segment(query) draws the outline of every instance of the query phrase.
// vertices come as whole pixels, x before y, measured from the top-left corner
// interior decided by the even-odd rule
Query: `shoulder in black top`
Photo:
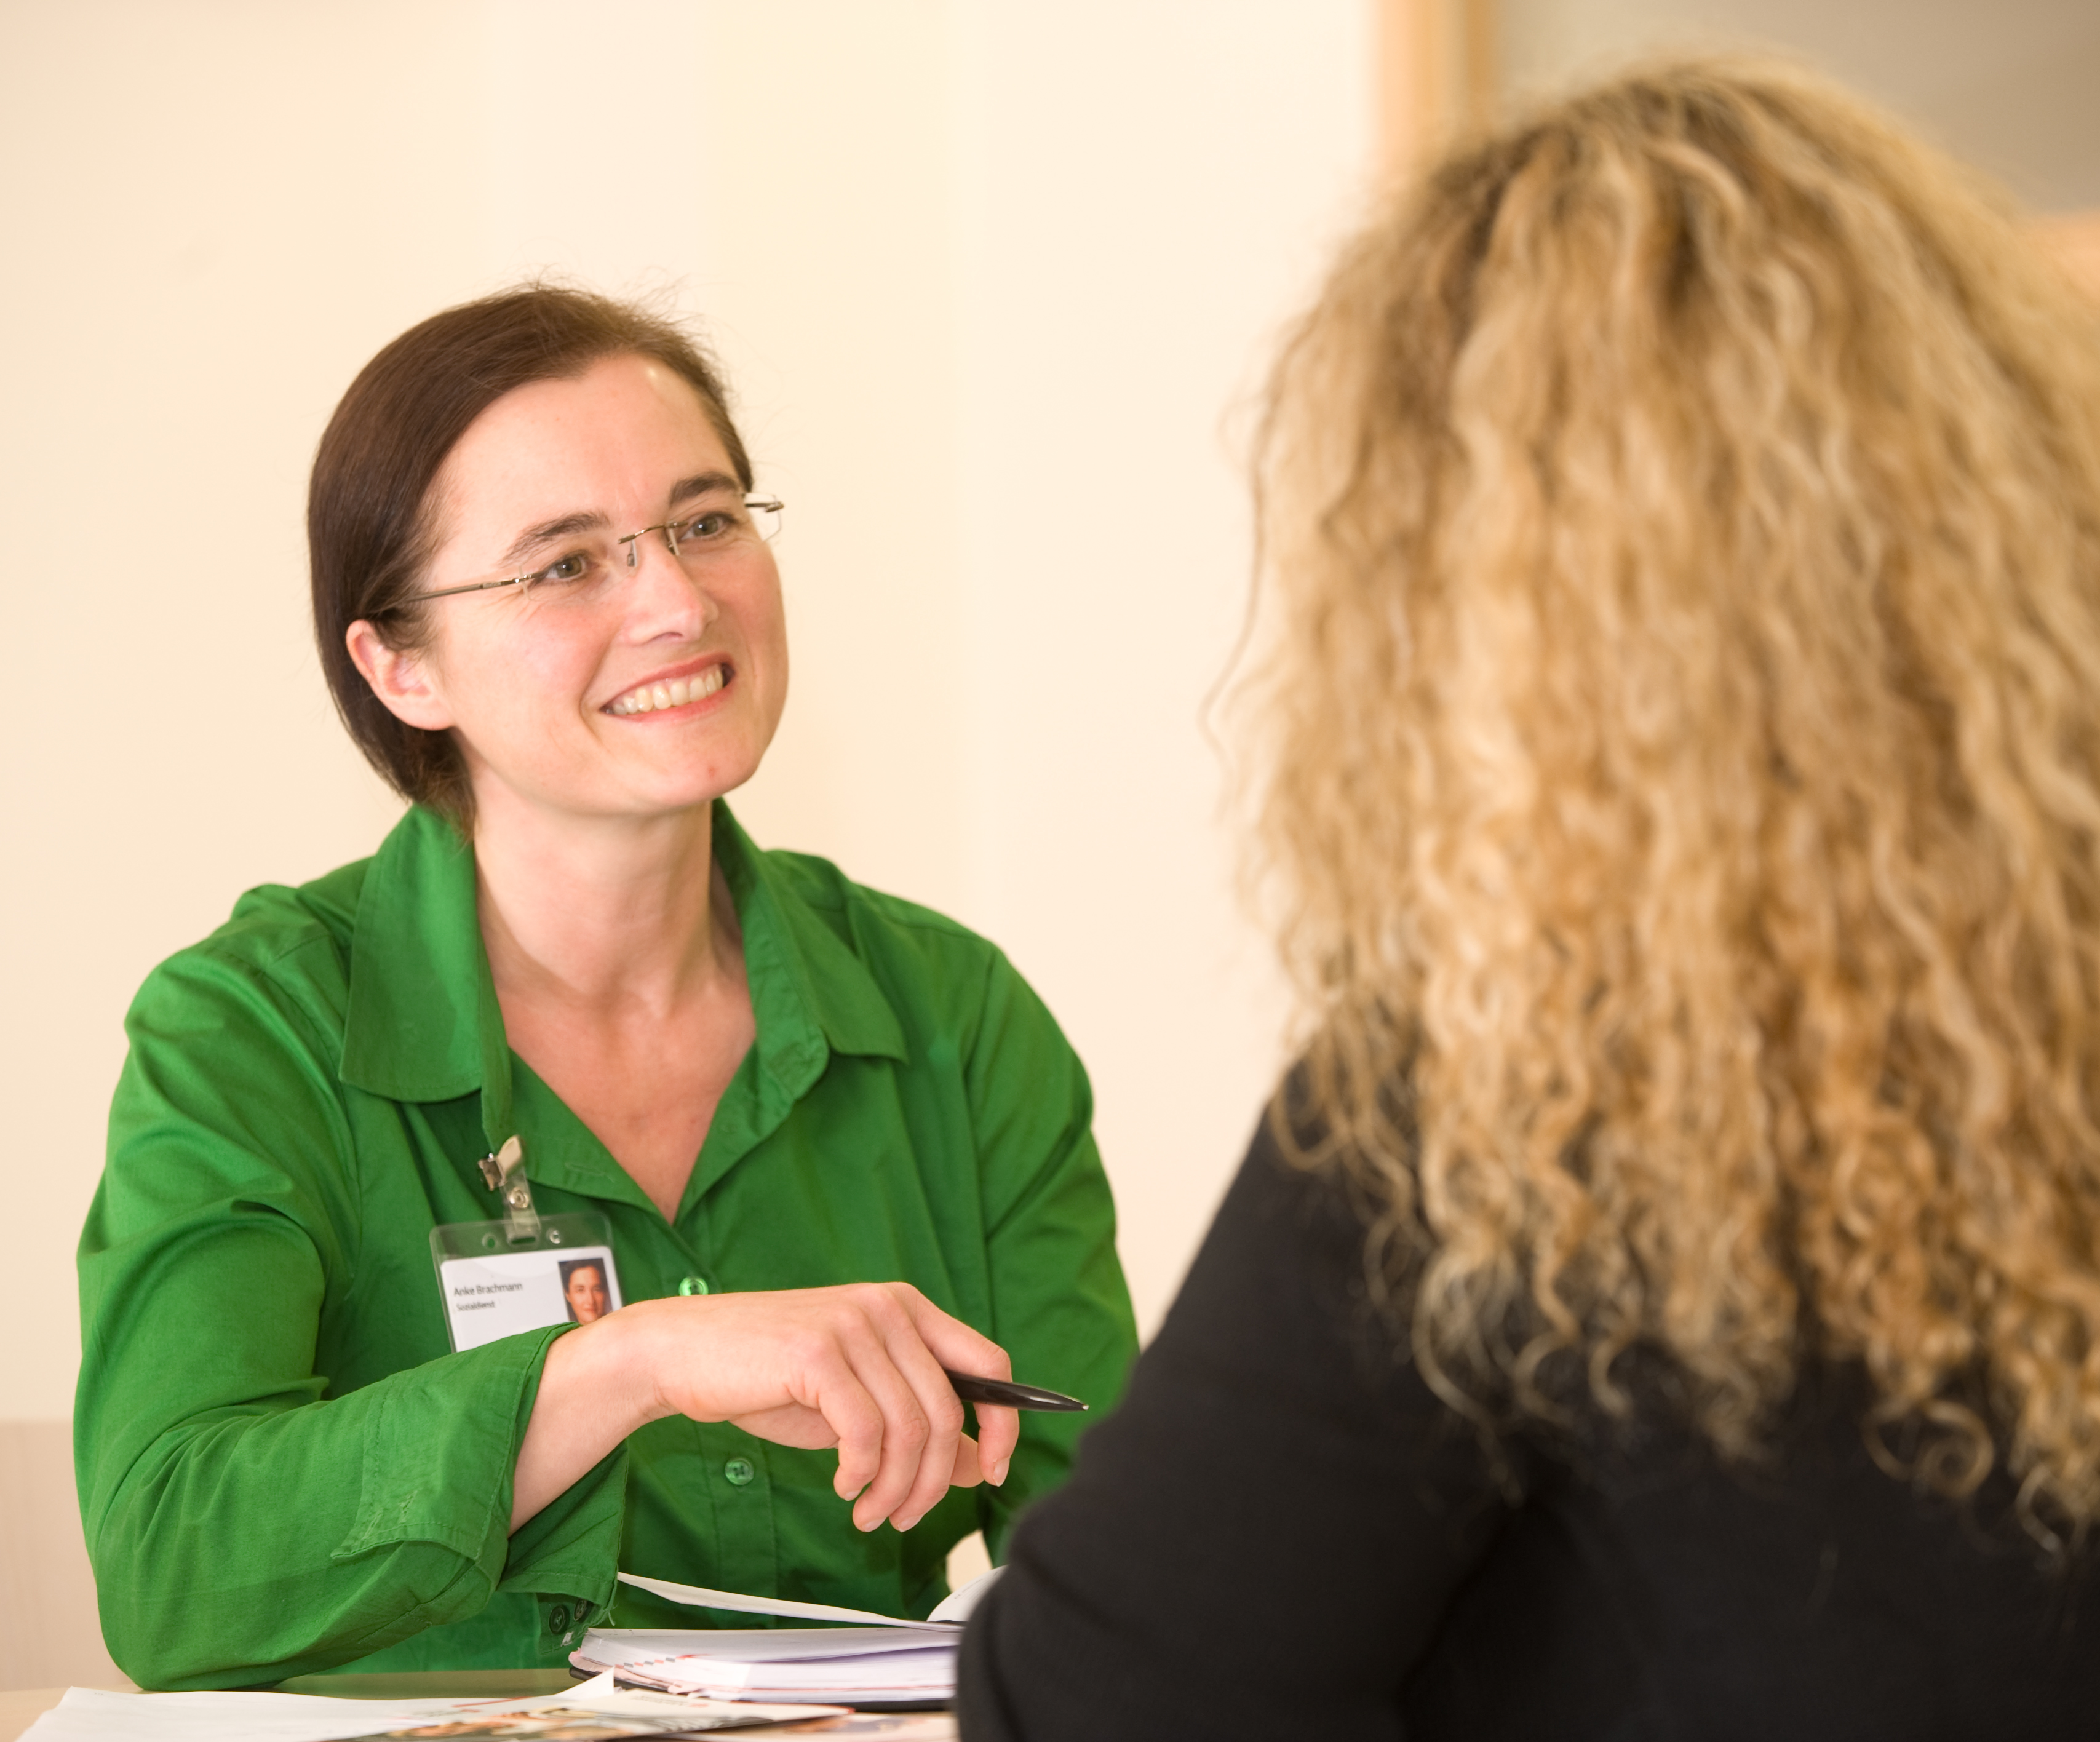
[[[1817,1739],[2057,1738],[2100,1735],[2100,1604],[2080,1569],[2048,1571],[2009,1516],[2010,1488],[2001,1475],[1966,1509],[1921,1496],[1875,1466],[1860,1432],[1866,1391],[1855,1372],[1811,1370],[1759,1470],[1719,1466],[1696,1436],[1662,1418],[1584,1448],[1522,1447],[1522,1499],[1507,1502],[1473,1435],[1391,1351],[1392,1339],[1360,1304],[1364,1232],[1332,1184],[1287,1166],[1265,1129],[1259,1134],[1159,1337],[1141,1358],[1123,1406],[1083,1440],[1073,1479],[1022,1520],[1006,1575],[970,1625],[963,1653],[960,1710],[968,1742],[1408,1738]]]

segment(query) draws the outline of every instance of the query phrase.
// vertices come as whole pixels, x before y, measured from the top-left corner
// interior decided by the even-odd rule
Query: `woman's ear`
[[[455,723],[435,681],[426,653],[389,646],[370,621],[360,619],[351,624],[346,633],[346,646],[351,659],[383,705],[406,724],[425,730],[444,730]]]

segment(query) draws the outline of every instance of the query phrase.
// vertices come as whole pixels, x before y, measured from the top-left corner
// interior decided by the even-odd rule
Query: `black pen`
[[[943,1369],[959,1398],[968,1402],[995,1405],[1023,1409],[1058,1412],[1086,1411],[1089,1406],[1079,1400],[1048,1389],[1011,1382],[968,1375]]]

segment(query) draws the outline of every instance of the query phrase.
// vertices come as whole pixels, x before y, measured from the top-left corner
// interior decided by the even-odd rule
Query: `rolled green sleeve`
[[[431,1626],[474,1616],[497,1590],[560,1592],[600,1608],[610,1600],[619,1547],[625,1454],[615,1454],[514,1541],[507,1533],[513,1471],[554,1327],[426,1361],[341,1392],[320,1357],[330,1321],[367,1311],[358,1259],[356,1158],[339,1092],[318,1068],[298,1002],[240,963],[195,952],[157,973],[134,1004],[130,1053],[113,1105],[109,1161],[81,1245],[84,1357],[76,1409],[77,1468],[107,1643],[120,1666],[149,1688],[262,1682],[358,1658]],[[435,1290],[394,1311],[431,1311]]]

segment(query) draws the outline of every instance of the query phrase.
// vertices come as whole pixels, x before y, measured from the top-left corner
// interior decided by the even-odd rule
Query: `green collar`
[[[437,1102],[481,1092],[483,1124],[492,1150],[512,1133],[511,1062],[478,923],[476,874],[472,848],[444,818],[417,805],[391,831],[369,865],[357,909],[340,1075],[345,1083],[398,1102]],[[755,1057],[765,1100],[797,1099],[821,1075],[829,1052],[907,1058],[902,1030],[893,1007],[864,964],[768,856],[759,852],[720,800],[714,804],[712,845],[739,917],[756,1021]]]

